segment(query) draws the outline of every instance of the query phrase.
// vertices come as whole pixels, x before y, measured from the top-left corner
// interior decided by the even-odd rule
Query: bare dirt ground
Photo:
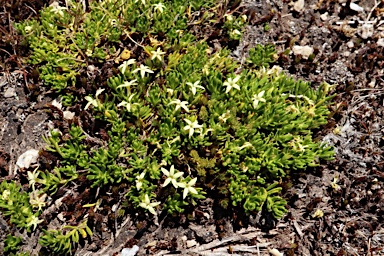
[[[256,44],[273,43],[280,55],[275,64],[283,68],[286,73],[309,82],[315,87],[324,81],[336,85],[334,91],[337,95],[331,107],[332,113],[328,124],[316,133],[316,138],[335,146],[335,161],[321,163],[321,167],[309,169],[304,173],[291,173],[284,182],[284,193],[289,202],[289,212],[282,220],[276,221],[270,216],[263,214],[248,217],[234,211],[222,212],[208,198],[194,212],[194,216],[170,217],[160,218],[157,223],[132,212],[112,223],[104,216],[100,216],[98,230],[93,237],[79,248],[75,255],[118,255],[122,249],[136,245],[140,248],[137,255],[221,255],[268,255],[273,248],[285,255],[384,255],[384,170],[383,166],[384,128],[383,114],[384,108],[384,3],[372,0],[357,1],[307,0],[302,7],[300,1],[294,2],[279,0],[243,1],[241,10],[249,16],[250,24],[239,46],[233,52],[233,57],[242,60],[247,56],[248,49]],[[44,5],[43,1],[6,1],[0,11],[0,142],[0,169],[1,179],[11,179],[15,173],[15,163],[19,155],[29,148],[42,149],[44,144],[41,138],[59,118],[47,113],[47,104],[58,96],[41,85],[41,81],[34,75],[33,68],[24,63],[22,56],[27,56],[27,49],[13,31],[11,23],[33,16]],[[41,248],[36,244],[39,233],[23,234],[25,241],[24,249],[37,253]],[[12,228],[0,217],[0,241]],[[45,218],[51,220],[50,226],[60,226],[55,214],[44,212]],[[313,51],[311,56],[298,52],[303,49]],[[317,210],[322,210],[323,217],[314,216]]]

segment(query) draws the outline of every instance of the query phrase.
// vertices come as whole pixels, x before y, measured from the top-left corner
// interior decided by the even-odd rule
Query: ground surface
[[[123,218],[117,219],[118,223],[103,223],[99,231],[77,251],[76,255],[116,255],[125,247],[139,246],[138,255],[160,255],[170,253],[184,255],[268,255],[270,249],[275,249],[287,255],[384,255],[384,170],[383,166],[384,128],[383,114],[384,108],[384,44],[383,3],[376,6],[376,2],[369,0],[355,2],[364,9],[358,12],[351,9],[348,1],[307,0],[303,7],[281,0],[262,1],[243,1],[244,11],[251,20],[242,41],[233,53],[233,58],[244,59],[248,49],[256,44],[274,43],[280,56],[276,63],[292,76],[311,82],[314,87],[325,81],[336,86],[334,91],[337,95],[331,108],[332,114],[327,125],[316,133],[317,138],[335,146],[336,156],[334,161],[322,163],[319,168],[309,169],[304,173],[291,174],[285,182],[285,198],[289,199],[289,214],[276,223],[268,216],[261,215],[248,218],[238,213],[216,211],[208,198],[195,212],[200,216],[193,216],[193,221],[170,217],[159,219],[158,225],[144,217],[129,213]],[[59,118],[48,114],[46,105],[58,96],[40,85],[41,81],[34,76],[33,67],[24,64],[21,57],[28,55],[9,23],[33,16],[44,5],[43,1],[6,1],[0,11],[0,60],[0,167],[1,177],[11,179],[16,172],[15,165],[18,156],[29,148],[41,149],[44,145],[41,138]],[[31,235],[23,234],[25,241],[24,249],[35,252],[40,249],[36,244],[38,236],[37,232]],[[289,55],[282,54],[296,46],[310,46],[314,54],[307,59],[297,53],[297,49]],[[6,234],[11,227],[0,217],[0,236]],[[373,26],[373,33],[367,37],[363,29],[365,20]],[[320,209],[325,215],[314,219],[313,214]],[[47,218],[53,214],[48,209],[42,214]],[[49,226],[60,226],[59,220],[54,220]]]

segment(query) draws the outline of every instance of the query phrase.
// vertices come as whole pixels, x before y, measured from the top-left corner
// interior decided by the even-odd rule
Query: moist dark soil
[[[119,255],[123,248],[139,247],[138,255],[265,255],[283,253],[287,255],[384,255],[384,171],[383,167],[384,127],[383,115],[384,109],[384,4],[371,0],[352,2],[348,0],[307,0],[302,7],[300,1],[292,2],[285,0],[242,1],[238,11],[248,15],[249,23],[241,43],[230,42],[224,38],[212,36],[212,28],[207,29],[211,34],[213,47],[230,47],[234,58],[244,61],[250,48],[258,44],[274,44],[278,53],[275,65],[280,66],[288,75],[310,82],[314,88],[325,82],[335,86],[333,91],[336,95],[330,108],[329,123],[314,133],[317,139],[335,147],[335,160],[321,163],[319,167],[309,169],[300,173],[291,173],[283,180],[284,196],[288,201],[289,213],[280,221],[263,212],[253,216],[247,216],[239,209],[222,210],[209,197],[187,215],[176,216],[160,215],[155,221],[131,211],[120,217],[113,213],[112,208],[121,202],[105,197],[105,207],[92,215],[94,236],[79,245],[75,255]],[[43,85],[34,67],[27,64],[28,48],[17,34],[12,24],[25,19],[38,17],[38,12],[49,1],[3,0],[0,4],[0,109],[0,180],[25,179],[27,170],[18,170],[15,164],[19,156],[28,149],[42,150],[45,145],[41,137],[57,125],[65,126],[61,110],[53,106],[51,102],[59,96]],[[119,188],[110,188],[105,191],[81,190],[76,188],[72,191],[63,190],[58,193],[63,206],[57,209],[49,207],[41,214],[45,221],[41,225],[58,229],[62,224],[59,218],[67,218],[69,214],[78,214],[82,216],[87,212],[76,211],[76,202],[98,193],[106,193],[110,189],[119,199]],[[0,253],[3,249],[2,241],[10,231],[23,237],[23,250],[42,255],[51,255],[37,244],[40,230],[31,234],[21,233],[13,227],[0,214]],[[107,63],[97,68],[99,72],[93,79],[110,76],[113,63]],[[53,155],[45,155],[39,163],[50,169],[59,160]],[[304,47],[313,54],[298,52]],[[363,29],[372,26],[372,32]],[[324,216],[316,215],[320,210]]]

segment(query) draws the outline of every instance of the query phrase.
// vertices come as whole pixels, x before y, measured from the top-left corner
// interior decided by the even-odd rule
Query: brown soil
[[[365,10],[357,12],[350,8],[350,1],[308,0],[302,9],[284,0],[243,1],[243,10],[251,20],[243,39],[233,52],[233,57],[243,61],[250,47],[259,44],[274,43],[280,56],[275,64],[281,66],[289,75],[311,82],[314,88],[324,81],[337,85],[334,91],[337,95],[331,107],[332,114],[327,125],[316,133],[316,138],[334,146],[336,154],[334,161],[322,163],[320,167],[307,169],[305,173],[290,174],[284,182],[285,196],[289,201],[289,212],[282,220],[276,221],[270,216],[263,214],[248,217],[237,211],[221,212],[208,197],[190,216],[183,215],[178,217],[160,216],[158,220],[153,221],[132,212],[121,218],[98,214],[93,237],[81,245],[75,255],[118,255],[124,247],[140,246],[137,255],[162,255],[170,253],[177,255],[269,255],[269,250],[274,249],[287,255],[384,255],[384,172],[383,167],[384,127],[383,123],[384,99],[383,88],[384,44],[383,3],[378,4],[373,0],[355,2]],[[44,5],[44,1],[15,1],[0,4],[0,36],[0,171],[1,179],[13,179],[16,173],[15,164],[19,155],[31,148],[40,149],[44,147],[42,136],[61,120],[60,113],[48,111],[51,101],[58,96],[44,88],[34,74],[34,68],[25,64],[24,59],[28,51],[10,24],[33,16]],[[40,230],[31,234],[23,233],[23,249],[37,254],[41,248],[37,243]],[[47,227],[60,227],[61,223],[57,217],[60,213],[51,207],[43,212]],[[307,58],[293,53],[286,54],[294,45],[312,47],[314,55]],[[72,202],[95,191],[70,191],[71,198],[61,190],[65,202]],[[0,253],[2,249],[1,242],[10,229],[16,231],[0,215]],[[362,28],[364,24],[373,24],[373,34],[364,39]],[[317,210],[321,210],[325,216],[318,218],[312,217]],[[25,173],[19,171],[17,175],[25,178]],[[111,201],[109,207],[118,202]],[[43,250],[41,255],[49,255]]]

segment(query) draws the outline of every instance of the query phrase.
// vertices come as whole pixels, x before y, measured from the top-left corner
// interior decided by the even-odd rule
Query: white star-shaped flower
[[[141,189],[145,175],[145,172],[142,172],[140,175],[136,176],[136,187],[138,191]]]
[[[237,84],[236,84],[239,80],[241,76],[240,75],[236,76],[233,80],[232,78],[228,78],[228,80],[222,84],[225,86],[227,86],[225,93],[227,93],[233,88],[238,89],[236,90],[240,90],[240,86]]]
[[[56,15],[57,13],[61,16],[64,16],[64,14],[63,10],[67,10],[67,8],[65,7],[60,6],[58,2],[54,1],[56,2],[54,2],[49,6],[52,7],[51,12],[55,13]]]
[[[46,202],[45,201],[47,197],[47,194],[44,193],[40,194],[39,190],[34,190],[30,193],[29,197],[30,196],[29,202],[33,208],[38,208],[39,212],[46,204]]]
[[[197,88],[205,89],[203,86],[199,85],[200,81],[200,80],[196,81],[195,83],[187,82],[186,84],[190,86],[191,86],[191,89],[194,96],[196,93]]]
[[[131,103],[132,97],[133,99],[134,94],[130,95],[130,96],[128,100],[128,103],[127,101],[123,101],[117,105],[118,107],[122,106],[126,107],[129,112],[131,112],[133,106],[136,105],[140,105],[137,103]]]
[[[161,203],[159,202],[155,202],[151,203],[148,195],[146,193],[144,200],[138,205],[141,207],[148,210],[150,212],[154,215],[158,215],[157,214],[154,207],[158,206]]]
[[[41,224],[39,223],[43,222],[43,220],[39,220],[38,217],[34,216],[36,215],[31,215],[33,216],[27,218],[27,225],[28,227],[33,226],[34,226],[33,230],[35,230],[38,224]]]
[[[183,175],[185,173],[183,172],[177,172],[175,173],[174,165],[172,165],[169,171],[162,167],[161,170],[167,177],[167,178],[162,186],[165,187],[171,182],[175,188],[177,188],[179,183],[178,184],[177,179]]]
[[[161,13],[163,13],[163,8],[164,10],[165,6],[164,4],[160,2],[161,3],[153,4],[154,8],[154,10],[157,10]]]
[[[176,99],[174,100],[169,103],[168,104],[168,105],[175,104],[176,106],[175,110],[176,112],[179,108],[183,108],[186,112],[189,112],[188,103],[187,101],[182,101],[178,99]]]
[[[134,70],[133,73],[138,73],[136,72],[140,71],[141,77],[144,78],[146,72],[147,73],[154,73],[153,71],[149,69],[149,67],[142,64],[140,64],[140,67]]]
[[[37,171],[37,167],[33,172],[28,171],[27,173],[29,182],[29,187],[32,187],[33,191],[35,188],[35,183],[39,182],[41,180],[39,179],[38,178],[38,177],[40,173],[41,172]]]
[[[129,87],[133,85],[137,85],[136,81],[137,81],[135,78],[134,80],[128,81],[130,82],[126,81],[122,84],[117,87],[117,88],[128,87]]]
[[[258,105],[259,102],[265,102],[267,101],[263,98],[262,98],[265,92],[266,91],[262,91],[258,94],[254,94],[252,98],[253,104],[253,108],[256,109]]]
[[[152,56],[151,59],[152,60],[154,60],[156,58],[160,60],[161,62],[162,60],[161,54],[162,55],[166,54],[165,52],[161,51],[160,47],[158,47],[156,51],[151,51]]]
[[[195,184],[197,180],[197,178],[195,178],[186,183],[182,182],[177,184],[179,187],[184,188],[183,195],[183,199],[185,199],[188,194],[189,193],[194,194],[198,194],[197,190],[193,187]]]
[[[89,101],[88,102],[85,107],[84,110],[87,110],[91,104],[92,105],[95,107],[98,107],[98,103],[97,99],[94,99],[90,96],[85,96],[85,98],[84,96],[85,100]]]
[[[204,126],[198,124],[198,121],[196,120],[193,122],[187,119],[184,119],[185,123],[186,121],[188,125],[183,128],[184,130],[188,130],[189,132],[189,136],[190,138],[193,134],[195,129],[200,129]]]
[[[123,64],[122,64],[118,67],[123,75],[124,73],[125,75],[125,72],[128,66],[133,64],[137,61],[134,59],[130,59],[128,60],[123,62]]]

